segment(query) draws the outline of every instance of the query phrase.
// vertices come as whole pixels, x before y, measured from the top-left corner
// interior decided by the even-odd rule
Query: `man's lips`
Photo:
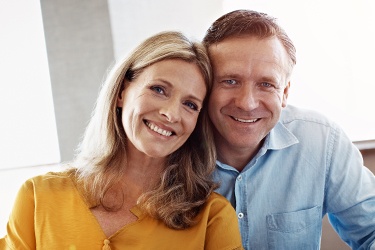
[[[258,121],[259,120],[260,120],[259,118],[251,119],[244,119],[238,118],[231,116],[234,120],[244,123],[254,123]]]

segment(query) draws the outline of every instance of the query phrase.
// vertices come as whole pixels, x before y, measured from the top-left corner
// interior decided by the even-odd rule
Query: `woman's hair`
[[[203,75],[208,93],[210,92],[212,75],[210,63],[204,46],[200,43],[189,41],[181,32],[172,32],[159,33],[145,40],[126,58],[119,61],[109,73],[102,87],[91,119],[87,127],[82,141],[77,150],[77,155],[74,163],[76,168],[78,181],[82,183],[87,197],[93,204],[101,205],[109,210],[115,210],[122,206],[123,199],[119,199],[120,204],[113,205],[105,202],[109,189],[113,190],[117,184],[121,182],[121,175],[126,174],[124,170],[126,165],[126,136],[121,119],[121,111],[117,106],[118,97],[127,84],[137,78],[144,69],[157,62],[169,59],[180,59],[197,65]],[[199,115],[196,127],[184,145],[170,155],[167,160],[168,163],[161,175],[160,180],[155,188],[141,196],[138,201],[141,208],[155,218],[162,220],[167,226],[177,229],[187,228],[193,224],[195,217],[211,192],[216,188],[216,184],[211,180],[211,175],[215,167],[215,161],[216,157],[212,134],[210,121],[207,114],[207,96]],[[122,193],[115,194],[123,198]]]
[[[289,66],[288,73],[289,77],[296,62],[296,49],[291,40],[283,29],[278,24],[275,18],[266,14],[250,10],[235,10],[224,15],[217,19],[208,29],[203,39],[203,43],[207,48],[213,44],[218,43],[229,37],[235,37],[247,35],[252,35],[261,38],[268,38],[274,36],[276,36],[282,44],[286,51],[289,57]]]

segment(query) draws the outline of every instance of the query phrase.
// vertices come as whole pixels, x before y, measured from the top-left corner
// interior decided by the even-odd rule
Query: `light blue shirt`
[[[214,178],[222,184],[217,191],[227,197],[235,208],[238,216],[244,248],[257,250],[266,249],[294,249],[298,250],[319,249],[320,243],[323,217],[327,212],[331,223],[341,237],[345,241],[354,249],[375,249],[375,177],[363,164],[361,154],[342,130],[334,123],[316,112],[299,109],[290,105],[283,110],[279,123],[270,132],[266,138],[264,144],[257,154],[246,166],[243,171],[239,172],[231,166],[218,162]]]

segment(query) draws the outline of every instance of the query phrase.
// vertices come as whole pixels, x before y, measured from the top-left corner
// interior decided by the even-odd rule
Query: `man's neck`
[[[248,148],[235,149],[230,147],[223,147],[217,146],[217,157],[219,161],[223,163],[233,167],[239,171],[240,173],[255,155],[257,153],[258,149],[251,150]]]

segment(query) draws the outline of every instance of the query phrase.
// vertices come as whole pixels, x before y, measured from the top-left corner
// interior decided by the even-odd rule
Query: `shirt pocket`
[[[266,219],[267,225],[268,243],[269,249],[302,249],[306,250],[313,249],[320,249],[320,239],[322,222],[321,213],[321,206],[317,206],[308,209],[290,212],[267,215]]]

